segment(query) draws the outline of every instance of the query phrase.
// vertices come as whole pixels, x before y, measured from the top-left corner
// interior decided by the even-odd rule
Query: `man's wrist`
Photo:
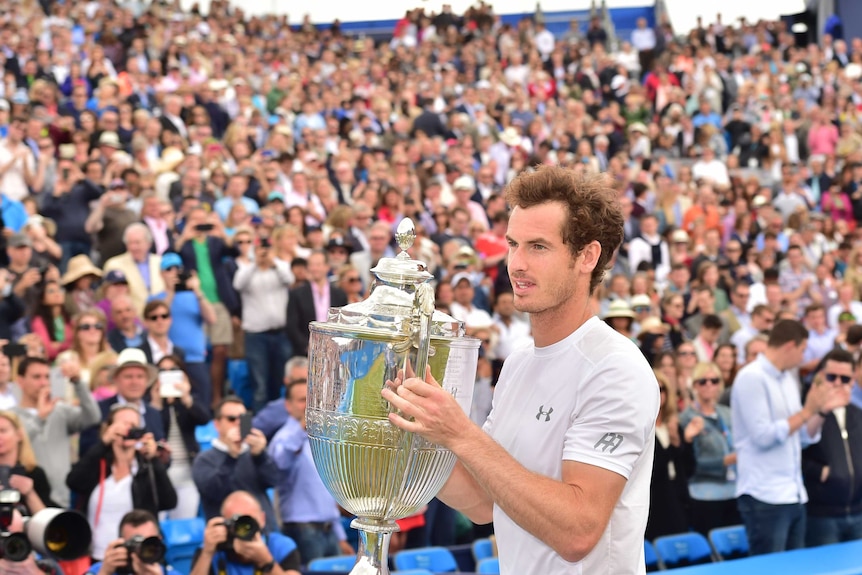
[[[814,414],[813,410],[809,409],[807,406],[802,408],[800,412],[802,416],[803,420],[803,422],[807,422]]]

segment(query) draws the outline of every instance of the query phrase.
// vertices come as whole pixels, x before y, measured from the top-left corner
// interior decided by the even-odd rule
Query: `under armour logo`
[[[603,453],[607,451],[612,454],[620,445],[623,441],[623,435],[616,433],[607,433],[594,445],[594,449],[599,450],[600,446]]]
[[[553,412],[553,407],[550,407],[548,411],[544,411],[544,405],[540,406],[540,407],[536,417],[537,420],[541,420],[542,415],[545,417],[545,422],[550,422],[550,416]]]

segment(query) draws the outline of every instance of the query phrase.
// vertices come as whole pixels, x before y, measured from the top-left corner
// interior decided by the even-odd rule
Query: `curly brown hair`
[[[591,277],[590,288],[591,294],[601,282],[612,258],[624,238],[624,221],[617,193],[613,189],[611,179],[605,174],[578,173],[572,170],[554,166],[541,166],[534,171],[522,173],[512,181],[506,192],[507,203],[514,207],[528,208],[549,202],[560,202],[568,208],[561,233],[564,244],[568,245],[573,256],[577,257],[586,246],[595,240],[601,245],[601,253]]]

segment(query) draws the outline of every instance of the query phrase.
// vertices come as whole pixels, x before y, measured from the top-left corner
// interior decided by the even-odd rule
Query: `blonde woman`
[[[27,511],[26,515],[31,515],[49,506],[57,506],[50,498],[51,487],[43,469],[37,465],[37,461],[25,429],[17,415],[8,411],[0,411],[0,466],[10,468],[11,472],[3,488],[18,490],[21,495],[21,503],[25,506]]]
[[[694,399],[691,404],[680,416],[680,426],[684,429],[683,440],[693,449],[694,463],[694,472],[689,481],[689,489],[692,526],[699,532],[705,535],[713,528],[742,523],[736,505],[736,454],[733,448],[732,425],[730,408],[718,403],[725,386],[720,367],[713,362],[701,362],[696,365],[692,374]]]

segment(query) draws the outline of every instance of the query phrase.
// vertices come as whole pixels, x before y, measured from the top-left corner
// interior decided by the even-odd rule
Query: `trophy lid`
[[[409,218],[404,218],[397,227],[396,239],[401,251],[395,258],[382,258],[371,271],[378,280],[367,299],[339,308],[330,308],[328,323],[340,324],[364,332],[370,331],[406,334],[409,330],[408,325],[413,313],[415,294],[418,286],[433,278],[424,262],[412,259],[407,252],[414,242],[416,237],[414,224]],[[437,337],[463,337],[465,332],[463,323],[436,309],[432,316],[431,335]]]

